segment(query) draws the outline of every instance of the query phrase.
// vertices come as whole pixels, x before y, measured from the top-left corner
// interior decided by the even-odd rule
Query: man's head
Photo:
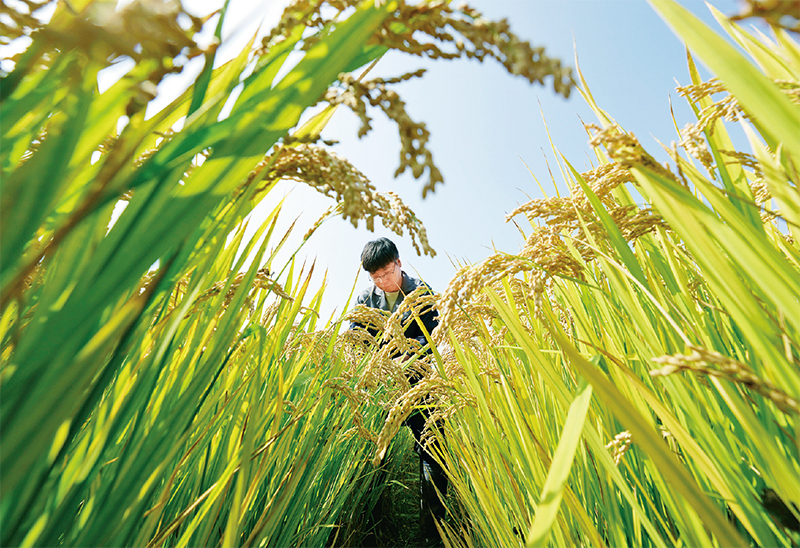
[[[385,237],[366,243],[361,255],[362,267],[369,273],[372,280],[378,288],[386,292],[392,292],[400,290],[402,282],[402,273],[398,250],[393,242]]]

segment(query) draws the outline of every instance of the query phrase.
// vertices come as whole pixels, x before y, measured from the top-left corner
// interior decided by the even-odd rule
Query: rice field
[[[400,424],[416,407],[429,406],[451,487],[441,534],[445,546],[797,546],[800,542],[800,67],[796,2],[748,3],[751,14],[771,23],[772,36],[752,32],[716,13],[737,49],[672,0],[649,0],[653,8],[686,44],[689,85],[676,90],[696,114],[693,120],[675,120],[678,137],[662,164],[596,102],[582,73],[534,51],[502,22],[486,22],[474,9],[437,2],[294,2],[271,33],[214,69],[215,44],[202,49],[193,38],[208,21],[189,17],[174,5],[132,4],[101,24],[104,3],[78,0],[59,4],[46,27],[30,16],[47,3],[4,9],[4,36],[34,35],[0,86],[2,192],[0,200],[0,540],[2,546],[409,546],[417,542],[407,519],[416,503],[410,438]],[[250,235],[247,216],[281,179],[295,179],[332,198],[334,205],[304,236],[325,228],[324,219],[336,215],[373,228],[376,221],[413,241],[418,252],[432,254],[425,228],[397,194],[380,192],[352,163],[332,153],[319,134],[337,108],[351,108],[368,133],[371,113],[380,110],[399,127],[402,164],[431,193],[444,178],[427,147],[428,130],[409,116],[392,86],[419,75],[370,80],[369,67],[390,49],[437,58],[469,57],[498,63],[534,84],[546,82],[556,94],[579,93],[597,117],[585,126],[595,155],[592,169],[581,171],[551,143],[558,160],[549,180],[559,192],[521,205],[504,220],[518,225],[526,244],[463,266],[439,296],[411,295],[392,316],[359,307],[326,323],[318,317],[325,289],[311,290],[312,267],[276,258],[288,235],[276,231],[280,205]],[[403,365],[426,373],[412,388],[391,353],[415,350],[401,334],[403,318],[434,303],[441,323],[428,337],[431,350]],[[164,76],[180,70],[179,56],[205,58],[205,68],[186,92],[150,119],[143,111]],[[129,74],[100,94],[97,72],[126,55],[137,62]],[[353,320],[379,328],[378,337],[347,325]],[[732,131],[745,132],[749,149],[736,150]],[[716,76],[703,82],[698,60]]]

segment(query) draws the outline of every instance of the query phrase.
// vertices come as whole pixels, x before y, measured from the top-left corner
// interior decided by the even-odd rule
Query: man
[[[361,255],[362,266],[369,274],[374,285],[361,293],[357,299],[357,303],[369,307],[393,312],[409,293],[420,287],[424,287],[431,291],[429,286],[420,280],[407,275],[402,269],[402,265],[396,245],[386,237],[366,243]],[[428,413],[423,410],[411,415],[405,422],[412,432],[415,439],[415,450],[420,457],[420,534],[424,543],[429,545],[439,543],[440,539],[434,521],[444,519],[445,510],[437,491],[444,497],[448,482],[443,470],[430,453],[423,448],[421,439]],[[403,324],[407,324],[404,333],[406,337],[420,342],[423,346],[428,343],[421,326],[414,320],[407,322],[410,313],[406,313]],[[438,316],[435,310],[429,308],[420,314],[420,319],[426,331],[430,334],[438,323]],[[421,379],[417,376],[411,376],[408,380],[413,385]]]

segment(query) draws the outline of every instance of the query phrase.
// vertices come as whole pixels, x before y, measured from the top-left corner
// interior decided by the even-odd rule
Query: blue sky
[[[373,132],[365,139],[356,139],[358,121],[351,112],[340,109],[322,136],[341,141],[333,150],[351,161],[380,189],[397,192],[425,223],[431,244],[439,254],[433,259],[416,255],[408,239],[379,228],[373,233],[336,218],[325,224],[297,256],[310,262],[316,260],[316,284],[326,269],[329,278],[322,310],[327,318],[336,307],[341,312],[357,275],[357,291],[369,285],[367,274],[359,270],[359,254],[366,241],[385,235],[397,243],[405,270],[419,275],[440,292],[456,272],[452,262],[478,262],[492,253],[494,248],[514,254],[524,242],[514,226],[503,219],[515,206],[542,195],[533,173],[548,193],[554,193],[545,156],[563,193],[564,188],[547,135],[547,127],[555,145],[579,170],[588,167],[591,153],[581,121],[594,122],[594,116],[577,92],[565,101],[548,87],[534,86],[508,75],[497,62],[429,61],[389,52],[370,75],[392,76],[427,67],[426,76],[397,87],[413,119],[425,121],[432,135],[429,143],[446,183],[422,201],[422,183],[405,174],[397,179],[392,176],[398,164],[399,141],[396,129],[376,112]],[[678,138],[670,111],[671,99],[679,128],[693,119],[686,102],[675,92],[676,83],[689,83],[684,45],[642,0],[580,1],[475,0],[470,4],[492,19],[507,17],[515,33],[574,67],[576,49],[580,67],[599,105],[629,131],[633,132],[658,159],[666,160],[658,141],[668,144]],[[291,189],[282,218],[286,226],[299,215],[297,240],[331,202],[305,187],[286,183],[274,191],[279,198]],[[704,2],[686,0],[682,3],[714,27],[718,28]],[[734,14],[740,6],[729,1],[714,4],[724,13]]]
[[[548,86],[534,86],[507,74],[496,61],[433,61],[390,52],[375,67],[370,76],[391,77],[426,67],[426,76],[396,86],[413,120],[425,122],[432,135],[429,145],[446,182],[424,200],[420,196],[424,181],[416,181],[408,174],[394,179],[400,147],[397,129],[378,112],[374,113],[373,131],[363,140],[356,137],[359,121],[348,109],[340,108],[322,136],[340,141],[333,151],[353,162],[382,191],[393,191],[400,195],[426,225],[430,242],[439,254],[434,258],[416,256],[409,239],[379,228],[373,233],[337,218],[327,222],[297,255],[300,262],[316,262],[313,285],[318,288],[327,271],[323,318],[343,310],[355,282],[357,292],[370,284],[367,274],[359,269],[359,253],[368,240],[387,235],[398,245],[405,270],[426,280],[436,291],[443,291],[456,270],[454,263],[475,263],[497,250],[516,253],[524,242],[516,228],[503,220],[506,214],[529,199],[542,196],[536,177],[550,195],[554,192],[547,162],[564,193],[565,189],[548,136],[548,128],[554,144],[579,171],[588,168],[592,153],[581,121],[595,122],[594,116],[577,91],[566,101]],[[674,88],[689,81],[684,46],[645,0],[472,0],[469,4],[491,19],[508,18],[513,32],[575,68],[575,56],[597,103],[626,129],[635,134],[656,159],[666,160],[658,141],[668,145],[678,138],[670,110],[671,101],[678,127],[694,120],[690,110]],[[279,200],[286,197],[279,233],[297,219],[297,230],[284,249],[295,250],[304,232],[332,202],[305,186],[287,182],[279,185],[253,216],[252,225],[260,221]],[[232,0],[223,37],[222,59],[235,55],[262,20],[268,29],[278,18],[287,0],[260,3]],[[683,5],[715,29],[719,28],[704,1],[680,0]],[[183,4],[191,11],[202,15],[221,5],[221,0],[187,0]],[[718,0],[713,4],[726,15],[736,13],[741,6],[737,0]],[[180,78],[165,86],[163,104],[181,88]]]

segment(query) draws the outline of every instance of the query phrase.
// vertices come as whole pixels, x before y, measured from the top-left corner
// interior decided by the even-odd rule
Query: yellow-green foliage
[[[372,318],[384,326],[389,345],[375,351],[362,333],[316,323],[321,291],[304,307],[310,274],[274,262],[276,210],[246,242],[243,220],[280,176],[302,180],[338,201],[332,212],[370,224],[378,217],[400,233],[408,228],[421,251],[430,252],[423,228],[395,196],[381,195],[354,167],[319,145],[319,133],[338,104],[352,106],[369,130],[366,104],[377,105],[401,127],[404,165],[431,190],[442,180],[426,147],[427,133],[385,89],[400,80],[360,80],[349,75],[391,48],[441,57],[531,58],[517,68],[532,82],[553,75],[556,91],[568,93],[572,77],[554,60],[533,56],[502,22],[470,26],[478,13],[440,3],[334,2],[347,16],[326,20],[313,2],[295,2],[263,44],[212,70],[215,50],[199,51],[190,31],[177,25],[179,11],[151,13],[143,2],[108,18],[102,2],[74,1],[61,7],[1,83],[0,114],[3,123],[0,266],[0,540],[3,545],[183,546],[206,545],[325,545],[341,524],[360,521],[374,502],[383,481],[375,469],[405,415],[421,402],[436,402],[434,417],[444,419],[444,460],[455,492],[454,520],[444,527],[450,543],[470,545],[790,546],[798,543],[800,399],[800,197],[798,193],[800,47],[783,29],[772,42],[720,21],[755,61],[749,61],[671,0],[651,2],[719,80],[701,83],[690,57],[691,85],[681,90],[698,117],[681,130],[670,168],[661,165],[596,105],[585,83],[581,91],[600,121],[589,127],[599,166],[581,174],[563,157],[560,166],[571,195],[534,201],[515,211],[531,220],[526,246],[517,254],[498,254],[459,273],[438,301],[442,319],[433,355],[407,362],[428,376],[412,390],[390,352],[402,346],[400,316]],[[180,52],[208,61],[192,88],[148,120],[143,110],[164,75],[173,71]],[[98,71],[123,55],[138,61],[130,73],[102,94],[95,88]],[[419,32],[442,38],[444,28],[468,42],[460,49],[416,41]],[[736,151],[723,119],[745,128],[750,151]],[[304,126],[294,129],[302,113],[321,98],[330,104]],[[279,82],[273,82],[292,50],[306,53]],[[123,26],[132,41],[123,43],[100,20]],[[243,88],[227,118],[219,115],[240,84]]]
[[[339,103],[354,107],[367,123],[364,102],[386,105],[374,92],[402,80],[362,82],[349,73],[368,66],[390,48],[437,57],[490,56],[535,82],[551,75],[556,90],[567,95],[573,83],[569,71],[515,37],[504,23],[485,22],[472,9],[394,1],[293,2],[260,45],[252,42],[233,59],[214,68],[216,45],[202,51],[194,41],[205,21],[191,17],[191,29],[180,26],[187,16],[176,2],[133,2],[117,12],[113,1],[62,1],[45,28],[28,14],[47,3],[26,2],[17,10],[3,4],[4,39],[32,34],[32,42],[0,86],[2,141],[0,152],[0,353],[0,545],[90,546],[323,545],[338,533],[337,523],[355,523],[366,515],[382,487],[369,463],[373,439],[385,416],[383,405],[394,393],[382,386],[360,384],[359,375],[371,358],[331,324],[316,332],[320,292],[303,308],[310,275],[275,263],[267,248],[281,246],[272,233],[277,209],[246,242],[244,219],[282,176],[302,180],[338,202],[333,211],[370,227],[377,217],[401,235],[407,228],[422,250],[430,253],[421,223],[395,195],[381,195],[351,164],[334,156],[320,144],[320,132]],[[395,93],[385,112],[403,131],[403,166],[417,178],[428,176],[427,191],[442,179],[427,148],[424,124],[412,123]],[[165,75],[180,71],[182,58],[204,57],[205,67],[190,89],[148,119],[144,112]],[[130,72],[101,93],[96,86],[99,72],[126,57],[136,61]],[[322,99],[331,104],[296,129],[304,111]],[[226,5],[216,28],[219,39]]]
[[[752,36],[719,16],[726,31],[753,57],[751,62],[671,0],[653,0],[654,7],[717,76],[713,82],[701,82],[690,56],[691,86],[682,89],[698,119],[681,131],[681,144],[669,151],[672,168],[658,163],[596,103],[584,81],[581,93],[598,116],[599,126],[589,126],[599,167],[581,175],[563,156],[560,165],[570,196],[531,201],[508,217],[526,214],[531,225],[525,247],[516,254],[498,254],[460,271],[442,296],[438,367],[456,384],[451,394],[471,402],[457,407],[445,425],[443,457],[461,508],[447,532],[454,542],[491,546],[794,546],[800,538],[800,294],[800,193],[797,186],[800,161],[800,46],[784,30],[775,29],[776,41]],[[728,132],[743,129],[751,145],[747,153],[735,149]],[[448,408],[453,398],[442,397],[438,406]]]

